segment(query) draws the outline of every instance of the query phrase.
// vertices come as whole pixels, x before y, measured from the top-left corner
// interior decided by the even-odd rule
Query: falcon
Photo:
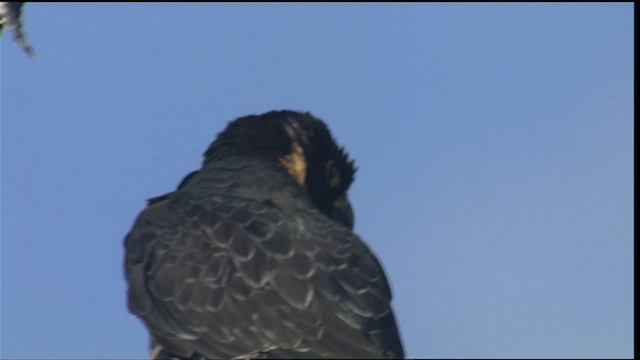
[[[354,179],[356,168],[343,148],[338,146],[326,124],[309,113],[289,111],[272,111],[264,114],[245,116],[230,122],[205,152],[202,167],[186,176],[175,191],[149,199],[125,239],[125,274],[128,287],[128,308],[144,323],[150,334],[152,359],[253,358],[404,358],[404,352],[391,304],[392,295],[384,271],[374,253],[353,231],[354,218],[346,193]]]

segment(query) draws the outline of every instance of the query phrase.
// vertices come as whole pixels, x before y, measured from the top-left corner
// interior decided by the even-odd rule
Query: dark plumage
[[[338,147],[324,123],[306,112],[274,111],[258,116],[247,116],[231,122],[206,151],[202,168],[186,176],[176,191],[150,199],[125,240],[126,253],[125,266],[129,309],[143,321],[151,334],[153,358],[204,358],[402,358],[404,354],[390,302],[391,293],[383,271],[375,256],[352,230],[353,218],[346,194],[354,178],[355,168],[342,148]]]

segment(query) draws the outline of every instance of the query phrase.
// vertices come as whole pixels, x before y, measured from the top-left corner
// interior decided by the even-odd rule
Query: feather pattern
[[[277,162],[268,162],[245,154],[209,160],[200,171],[190,174],[177,191],[153,199],[139,216],[125,240],[126,254],[125,269],[129,287],[129,310],[143,320],[152,335],[152,358],[255,358],[278,357],[313,358],[402,358],[404,354],[390,303],[391,292],[382,268],[375,256],[362,240],[347,227],[334,221],[316,208],[306,192]]]

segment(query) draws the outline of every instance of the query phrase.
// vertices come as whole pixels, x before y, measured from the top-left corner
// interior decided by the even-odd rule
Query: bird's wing
[[[375,257],[357,236],[314,211],[223,195],[209,196],[204,200],[197,197],[180,196],[179,192],[151,204],[142,212],[125,241],[127,250],[126,273],[129,284],[129,306],[132,312],[144,319],[155,341],[163,346],[166,352],[182,357],[198,355],[210,358],[225,358],[243,356],[264,357],[403,357],[402,348],[390,304],[391,295],[383,271]]]

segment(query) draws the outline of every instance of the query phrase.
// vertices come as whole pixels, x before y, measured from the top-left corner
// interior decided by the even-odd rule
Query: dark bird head
[[[263,158],[268,161],[277,161],[308,194],[319,210],[332,219],[348,227],[353,228],[353,213],[346,194],[354,178],[356,168],[343,148],[337,145],[330,131],[323,121],[307,113],[288,111],[272,111],[261,115],[252,115],[239,118],[229,123],[226,129],[221,132],[205,153],[205,164],[218,158],[230,155],[245,155]]]

